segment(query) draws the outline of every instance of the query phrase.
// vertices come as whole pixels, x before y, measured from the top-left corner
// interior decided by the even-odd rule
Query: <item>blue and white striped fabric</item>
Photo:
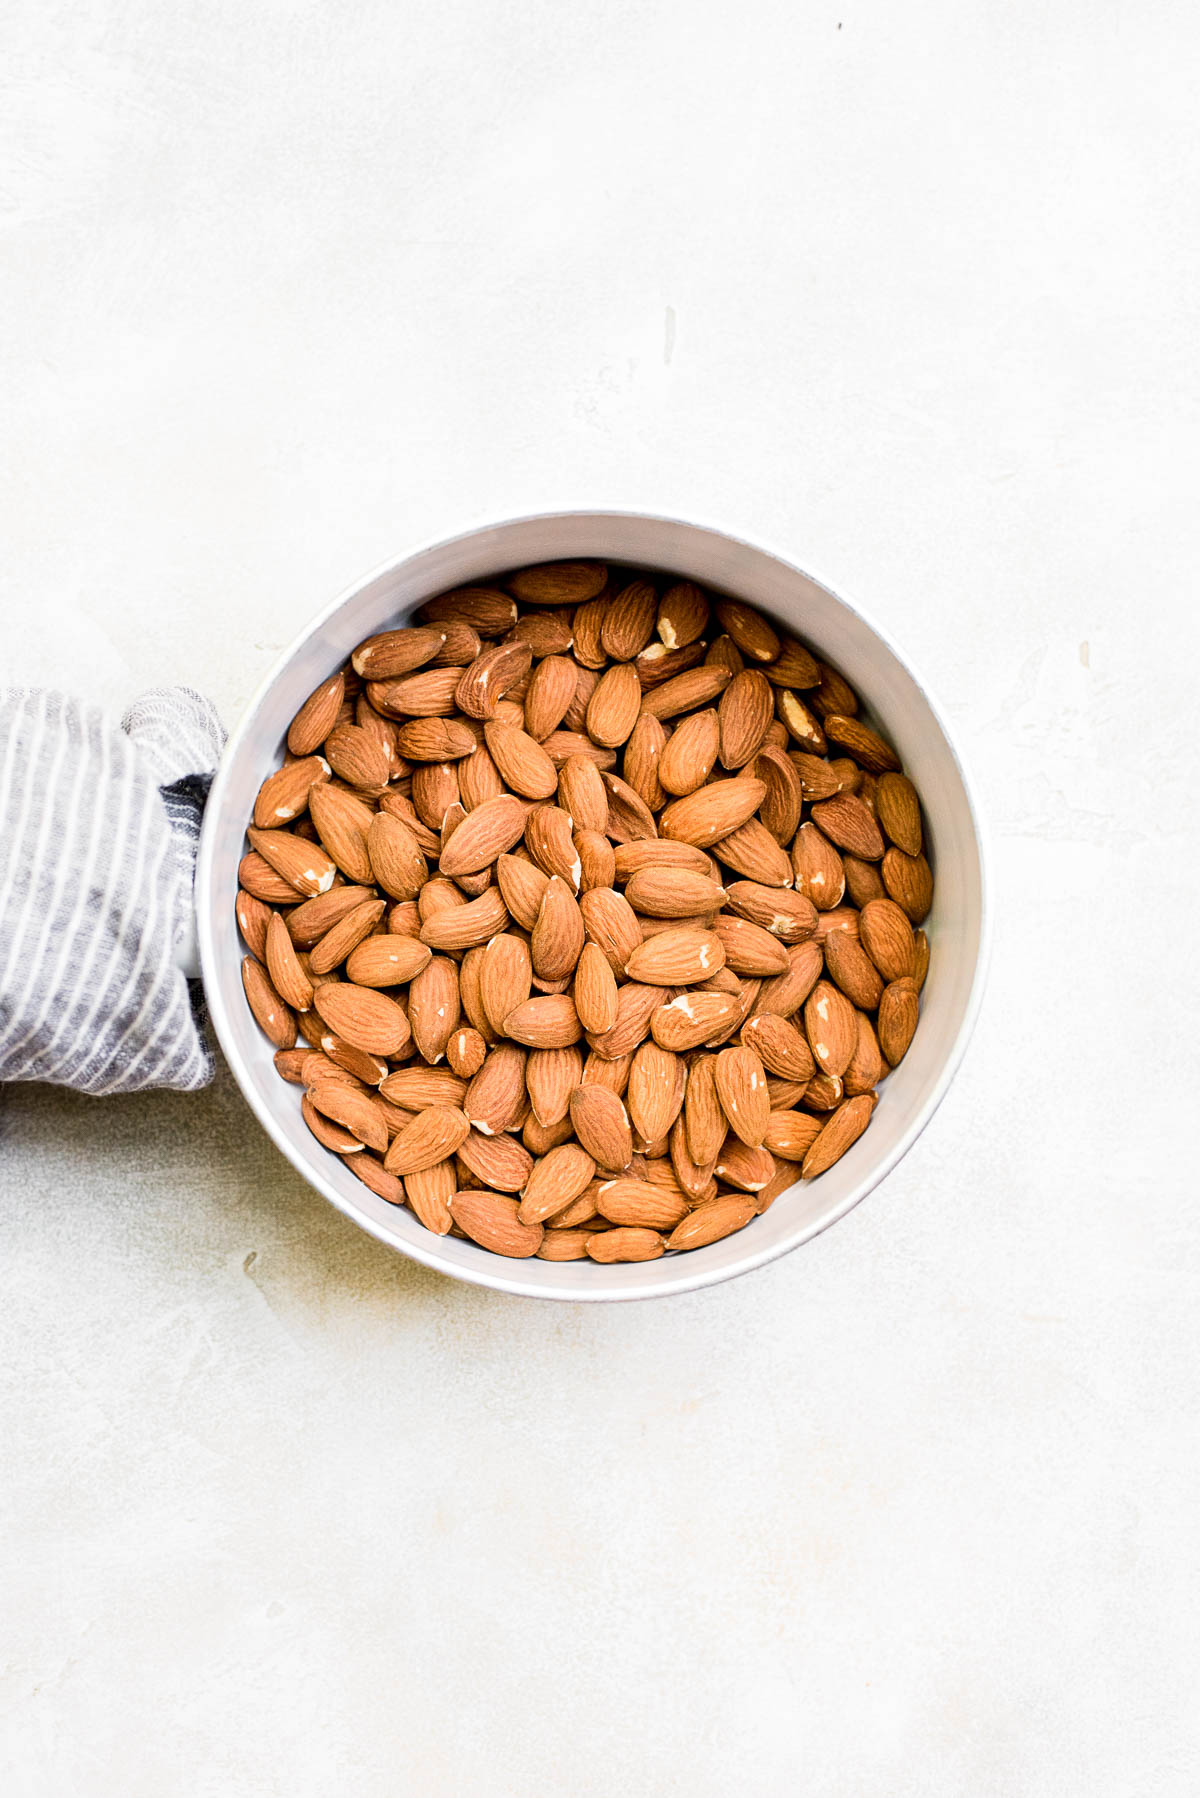
[[[192,934],[192,882],[202,808],[224,737],[212,705],[183,688],[151,692],[116,723],[98,708],[58,692],[0,687],[0,1081],[52,1081],[98,1096],[160,1087],[193,1090],[209,1083],[214,1067],[200,1029],[200,987],[186,979],[179,961]]]

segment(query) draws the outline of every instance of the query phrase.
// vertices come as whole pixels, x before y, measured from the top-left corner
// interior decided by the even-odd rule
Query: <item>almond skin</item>
[[[582,913],[571,890],[561,878],[554,875],[547,884],[531,936],[531,949],[534,971],[544,979],[556,981],[570,975],[574,970],[584,945],[585,935]]]
[[[596,1196],[596,1204],[600,1215],[619,1226],[656,1229],[671,1229],[687,1216],[688,1206],[682,1194],[644,1180],[619,1178],[601,1183]]]
[[[815,1064],[805,1037],[787,1019],[768,1012],[758,1012],[748,1019],[741,1029],[741,1041],[754,1051],[769,1072],[786,1080],[807,1084],[815,1072]]]
[[[291,1010],[285,1003],[271,982],[265,969],[253,956],[247,956],[242,962],[242,979],[247,1001],[255,1020],[271,1042],[280,1050],[290,1049],[296,1041],[296,1020]]]
[[[265,957],[267,970],[272,984],[282,1000],[295,1011],[306,1011],[312,1006],[313,984],[301,966],[282,917],[277,913],[272,913],[265,939]]]
[[[684,928],[666,930],[641,943],[630,957],[625,970],[631,980],[655,986],[685,985],[709,979],[725,965],[725,952],[719,937],[713,932]]]
[[[463,1109],[472,1127],[484,1135],[496,1135],[510,1127],[517,1119],[526,1094],[525,1079],[526,1052],[515,1044],[503,1043],[492,1050],[469,1086],[463,1102]]]
[[[506,783],[516,794],[533,799],[548,799],[557,793],[558,776],[554,764],[540,743],[525,731],[511,724],[492,721],[485,725],[485,740],[491,756]]]
[[[601,626],[600,641],[605,653],[616,663],[630,663],[648,643],[654,631],[658,608],[657,594],[652,583],[644,578],[629,583],[609,604]]]
[[[805,1002],[804,1011],[805,1030],[817,1070],[827,1076],[840,1076],[848,1064],[857,1040],[857,1028],[854,1007],[841,991],[828,980],[819,980]]]
[[[848,1100],[834,1111],[828,1122],[805,1155],[802,1167],[802,1179],[808,1180],[827,1170],[849,1149],[868,1126],[874,1103],[873,1099],[865,1095]]]
[[[344,674],[340,671],[323,683],[310,694],[293,719],[288,732],[287,747],[294,756],[301,758],[312,755],[324,742],[336,724],[345,694]]]
[[[432,952],[425,944],[406,936],[374,935],[368,938],[351,951],[346,961],[346,974],[349,981],[362,986],[378,988],[407,984],[428,965]]]
[[[667,1239],[667,1251],[689,1250],[706,1246],[744,1228],[756,1215],[756,1207],[750,1199],[727,1195],[698,1206],[676,1226]]]
[[[752,816],[765,795],[766,789],[764,783],[751,777],[741,777],[715,783],[667,806],[658,824],[662,835],[703,848],[715,844],[735,830]]]
[[[601,1263],[636,1262],[656,1259],[664,1253],[664,1240],[655,1230],[630,1227],[609,1230],[601,1234],[589,1235],[586,1242],[586,1253],[591,1260]]]
[[[549,656],[533,672],[524,704],[526,729],[535,740],[542,743],[562,723],[576,691],[579,670],[573,661],[563,656]]]
[[[467,1236],[489,1251],[510,1258],[528,1258],[538,1252],[544,1233],[541,1224],[531,1225],[520,1222],[516,1202],[495,1193],[477,1190],[457,1192],[448,1204],[451,1217]]]
[[[331,771],[328,762],[318,754],[298,759],[279,769],[265,780],[255,800],[253,819],[255,826],[262,829],[277,828],[296,819],[308,808],[311,787],[329,780]]]
[[[876,810],[878,822],[891,843],[910,856],[919,856],[923,847],[920,801],[913,783],[900,772],[882,772],[876,786]]]
[[[432,1066],[444,1058],[446,1046],[459,1021],[460,1009],[457,972],[454,962],[445,956],[436,955],[413,977],[408,990],[408,1016],[412,1037],[422,1058]]]
[[[689,869],[668,867],[648,867],[629,877],[624,895],[635,911],[657,918],[682,918],[715,911],[725,903],[725,893],[718,883]]]
[[[718,709],[720,741],[720,762],[730,773],[743,768],[758,754],[774,715],[774,701],[771,688],[763,673],[749,668],[734,676],[722,695]]]
[[[629,1073],[627,1096],[631,1119],[643,1140],[654,1143],[666,1136],[681,1111],[687,1081],[683,1064],[676,1055],[651,1041],[641,1044],[634,1054]]]
[[[581,1023],[586,1031],[601,1033],[611,1029],[616,1020],[618,1004],[618,990],[612,968],[602,949],[592,940],[582,947],[575,972],[574,1002]]]
[[[284,830],[259,830],[252,826],[246,831],[252,847],[287,884],[296,896],[313,897],[327,892],[332,888],[337,870],[334,862],[319,845]]]
[[[677,1053],[694,1048],[708,1041],[728,1026],[736,1025],[739,1015],[738,999],[726,994],[696,990],[679,996],[660,1006],[651,1019],[651,1031],[656,1042],[662,1047]]]
[[[620,1098],[599,1085],[578,1085],[570,1097],[570,1118],[579,1142],[594,1161],[596,1168],[610,1172],[621,1173],[629,1166],[633,1155],[633,1140],[629,1117]]]
[[[440,872],[451,878],[488,868],[519,841],[525,829],[526,810],[514,796],[506,794],[477,807],[469,813],[442,852],[439,862]]]
[[[521,1197],[519,1214],[522,1224],[539,1224],[561,1211],[582,1193],[594,1177],[595,1165],[593,1158],[577,1143],[566,1143],[552,1150],[534,1165]]]
[[[560,769],[558,777],[558,797],[560,808],[568,813],[575,831],[605,832],[608,815],[608,798],[596,764],[580,754],[567,758]]]
[[[675,729],[659,756],[658,777],[664,791],[679,797],[690,795],[703,787],[716,764],[720,747],[720,728],[716,709],[708,708],[685,717]]]
[[[833,908],[840,904],[845,892],[845,877],[841,859],[830,841],[812,821],[803,823],[792,846],[791,860],[795,889],[819,911]]]
[[[895,847],[888,849],[882,859],[882,877],[888,896],[898,903],[914,925],[923,923],[932,903],[933,883],[930,867],[924,855],[910,856]]]
[[[877,823],[868,808],[857,795],[843,793],[812,807],[812,818],[823,834],[839,848],[866,861],[877,861],[884,855],[885,845]]]
[[[814,934],[817,926],[817,912],[811,901],[801,894],[785,889],[770,887],[755,881],[738,881],[725,888],[726,904],[733,913],[769,931],[788,945],[806,940]]]
[[[724,949],[726,965],[736,973],[756,977],[773,977],[785,971],[788,965],[786,948],[781,940],[758,925],[737,916],[723,916],[715,919],[714,932]]]
[[[565,1047],[577,1042],[583,1033],[572,999],[565,994],[530,999],[507,1015],[504,1021],[504,1034],[515,1041],[533,1048]]]
[[[878,1006],[877,1029],[879,1047],[887,1063],[894,1068],[907,1052],[917,1025],[919,1014],[919,995],[915,980],[908,978],[900,978],[890,983],[884,990]]]
[[[659,604],[656,623],[657,633],[666,650],[675,650],[696,642],[703,634],[709,622],[710,610],[708,601],[700,588],[690,581],[676,582],[666,590]]]
[[[332,982],[316,987],[314,994],[314,1008],[324,1023],[353,1046],[373,1055],[388,1057],[397,1053],[407,1045],[412,1035],[408,1019],[403,1009],[384,993],[345,982]]]
[[[746,1046],[724,1049],[716,1058],[715,1085],[717,1096],[731,1129],[747,1146],[757,1148],[763,1144],[770,1112],[765,1070],[757,1054]]]

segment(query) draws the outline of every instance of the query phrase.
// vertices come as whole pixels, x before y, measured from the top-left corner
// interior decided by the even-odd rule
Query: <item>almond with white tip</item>
[[[631,980],[650,985],[667,987],[691,984],[709,979],[725,965],[725,950],[716,932],[684,928],[670,928],[642,941],[629,958],[625,970]]]

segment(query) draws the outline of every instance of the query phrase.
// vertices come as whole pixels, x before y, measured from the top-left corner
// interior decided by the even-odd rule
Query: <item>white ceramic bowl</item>
[[[932,1117],[962,1057],[980,1002],[985,958],[986,914],[981,833],[968,782],[941,713],[891,642],[854,607],[779,556],[715,530],[642,514],[573,512],[513,519],[431,545],[376,573],[341,596],[304,631],[267,678],[229,740],[207,809],[196,877],[198,937],[208,1003],[221,1046],[248,1101],[275,1143],[307,1180],[366,1231],[418,1261],[460,1279],[516,1294],[568,1300],[634,1299],[687,1291],[743,1273],[796,1248],[845,1215],[893,1169]],[[280,760],[289,721],[305,697],[365,636],[403,621],[417,604],[434,594],[523,564],[584,556],[635,564],[685,577],[756,604],[844,672],[899,753],[921,796],[937,892],[928,927],[932,950],[919,1027],[906,1059],[885,1083],[868,1131],[836,1165],[813,1183],[794,1187],[740,1233],[699,1250],[629,1266],[506,1260],[464,1240],[430,1234],[409,1212],[381,1201],[314,1140],[300,1118],[297,1090],[279,1081],[270,1048],[243,1001],[234,902],[245,828],[260,781]]]

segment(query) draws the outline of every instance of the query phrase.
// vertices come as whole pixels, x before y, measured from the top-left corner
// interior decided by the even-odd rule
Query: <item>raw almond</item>
[[[891,843],[910,856],[921,854],[923,844],[920,802],[915,788],[910,780],[900,772],[883,772],[877,782],[875,798],[878,822]]]
[[[610,601],[601,626],[601,647],[615,663],[629,663],[648,643],[654,631],[658,607],[657,597],[653,584],[646,579],[634,579]]]
[[[557,875],[566,881],[574,892],[578,892],[581,878],[581,865],[574,844],[571,818],[559,806],[540,805],[532,808],[527,815],[524,833],[526,846],[535,863],[549,876]]]
[[[662,1047],[678,1053],[706,1043],[738,1020],[740,1009],[738,1000],[730,994],[696,990],[681,995],[660,1006],[651,1017],[650,1028],[655,1041]]]
[[[609,1031],[589,1034],[589,1045],[595,1053],[605,1059],[615,1060],[632,1054],[648,1034],[654,1016],[665,1000],[662,988],[630,981],[619,988],[616,1020]]]
[[[715,667],[699,667],[690,669],[667,680],[644,695],[641,707],[643,714],[663,720],[678,716],[708,704],[722,692],[731,678],[729,670]]]
[[[308,1088],[308,1098],[318,1112],[349,1130],[363,1145],[381,1154],[388,1148],[388,1132],[378,1105],[367,1093],[337,1081],[325,1079]]]
[[[717,842],[713,848],[714,855],[737,873],[763,884],[784,888],[791,884],[793,873],[789,857],[757,818],[751,818]]]
[[[795,889],[819,911],[830,909],[840,904],[845,892],[845,877],[840,855],[814,822],[807,822],[802,825],[792,846],[791,859]]]
[[[266,934],[265,943],[266,968],[275,989],[286,1005],[297,1011],[306,1011],[311,1007],[313,996],[313,984],[301,966],[283,919],[278,913],[272,913]]]
[[[315,988],[313,1006],[323,1022],[347,1042],[369,1054],[387,1058],[396,1054],[406,1046],[412,1035],[408,1017],[402,1007],[382,992],[345,982],[330,982]]]
[[[487,869],[518,842],[526,827],[526,809],[514,795],[506,794],[486,802],[469,812],[441,853],[438,866],[443,874],[452,878]]]
[[[725,903],[725,891],[713,880],[689,869],[666,866],[652,867],[635,871],[626,884],[625,897],[634,910],[651,917],[668,919],[688,917],[716,911]]]
[[[608,797],[599,772],[594,762],[583,756],[577,755],[568,758],[558,772],[558,798],[560,808],[568,814],[575,831],[604,831],[607,825]]]
[[[353,907],[315,942],[310,953],[311,972],[316,975],[325,975],[343,963],[354,948],[366,938],[380,921],[385,910],[385,902],[381,900],[365,900]]]
[[[692,794],[705,785],[716,763],[720,747],[720,727],[717,709],[705,708],[684,718],[667,741],[659,757],[658,778],[664,791],[680,797]]]
[[[804,793],[802,776],[787,753],[778,746],[764,746],[753,762],[751,772],[765,784],[767,791],[759,810],[761,822],[782,847],[789,846],[800,824]]]
[[[645,1142],[654,1142],[666,1137],[681,1110],[686,1086],[686,1072],[679,1057],[649,1040],[638,1047],[631,1063],[627,1089],[630,1117],[640,1136]]]
[[[773,1154],[793,1163],[802,1162],[809,1149],[826,1126],[821,1118],[792,1109],[770,1112],[765,1137],[766,1146]]]
[[[473,1177],[487,1188],[508,1193],[518,1193],[528,1180],[533,1169],[533,1159],[526,1149],[507,1134],[491,1137],[473,1131],[464,1139],[457,1152],[459,1158]]]
[[[549,875],[530,861],[517,856],[501,855],[496,860],[496,878],[507,908],[515,921],[522,929],[531,930],[536,920]]]
[[[550,1129],[562,1122],[568,1114],[571,1095],[582,1078],[582,1056],[577,1047],[567,1047],[531,1050],[526,1062],[526,1084],[533,1116],[543,1128]]]
[[[384,1160],[385,1171],[402,1177],[432,1167],[455,1154],[469,1133],[468,1120],[460,1109],[448,1107],[432,1107],[418,1113],[406,1127],[393,1139]]]
[[[932,903],[933,882],[929,864],[924,855],[910,856],[900,849],[892,847],[883,855],[882,874],[887,894],[900,905],[914,925],[923,923]]]
[[[611,1229],[599,1234],[590,1234],[585,1242],[588,1258],[599,1263],[639,1262],[656,1259],[664,1253],[664,1239],[653,1229],[630,1227]]]
[[[878,1006],[877,1029],[879,1047],[888,1064],[894,1068],[907,1052],[917,1025],[919,1013],[919,995],[915,980],[905,977],[892,981],[884,990]]]
[[[539,1224],[561,1211],[583,1192],[595,1175],[595,1161],[578,1143],[566,1143],[552,1150],[535,1164],[522,1192],[519,1215],[523,1224]]]
[[[406,984],[427,965],[431,957],[431,950],[423,943],[409,937],[386,935],[374,935],[359,943],[349,955],[346,964],[347,979],[360,986],[379,988]]]
[[[773,977],[785,971],[788,965],[787,952],[783,942],[764,928],[743,918],[729,915],[716,917],[713,929],[725,952],[725,963],[734,973],[756,977]]]
[[[533,799],[548,799],[557,793],[558,776],[554,764],[542,745],[526,731],[513,725],[494,720],[485,724],[485,739],[490,753],[505,782],[516,794]]]
[[[880,859],[885,852],[885,845],[877,823],[868,808],[856,794],[841,793],[812,807],[812,819],[826,837],[838,847],[863,860],[872,861]]]
[[[777,936],[783,943],[791,945],[806,940],[814,934],[817,926],[817,912],[811,901],[802,894],[752,881],[740,881],[725,888],[726,903],[731,911]]]
[[[447,1235],[454,1221],[450,1211],[450,1202],[455,1195],[457,1184],[453,1162],[448,1159],[427,1169],[414,1170],[405,1178],[404,1187],[407,1202],[424,1227],[439,1235]]]
[[[807,999],[820,975],[823,965],[823,953],[820,946],[812,940],[788,947],[788,970],[765,984],[759,998],[758,1009],[785,1017],[791,1017]]]
[[[597,1209],[601,1215],[617,1226],[656,1229],[671,1229],[688,1215],[688,1206],[681,1193],[641,1179],[618,1178],[601,1183],[596,1196]]]
[[[457,970],[453,961],[443,955],[436,955],[413,977],[408,992],[408,1018],[413,1039],[422,1058],[432,1066],[444,1058],[446,1046],[459,1021],[460,1007]]]
[[[531,951],[534,970],[545,980],[556,981],[570,975],[574,970],[585,941],[583,917],[572,891],[560,877],[554,875],[547,884],[531,936]]]
[[[916,947],[913,928],[903,908],[890,898],[873,899],[862,908],[859,918],[859,932],[864,948],[885,982],[913,976],[916,966]]]
[[[415,670],[433,659],[446,643],[446,632],[434,626],[419,626],[399,629],[376,634],[358,645],[351,656],[351,664],[358,675],[369,681],[395,679]]]
[[[313,786],[328,781],[331,771],[328,763],[317,754],[298,759],[282,767],[264,781],[255,800],[253,823],[260,829],[277,828],[296,819],[308,808],[309,794]]]
[[[808,1180],[827,1170],[850,1148],[867,1127],[874,1104],[872,1097],[864,1095],[847,1100],[837,1108],[805,1155],[802,1167],[802,1178]]]
[[[750,777],[741,777],[717,782],[667,806],[658,823],[663,836],[704,848],[717,843],[747,821],[753,814],[765,795],[765,783]]]
[[[288,731],[287,746],[292,755],[301,758],[310,756],[322,745],[337,722],[345,693],[345,675],[340,671],[324,682],[310,694],[293,719]]]
[[[635,914],[624,895],[613,890],[597,888],[582,894],[579,902],[587,937],[601,949],[615,974],[624,975],[629,960],[643,940],[643,932]]]
[[[725,954],[720,940],[714,932],[683,928],[666,930],[641,943],[632,953],[625,969],[631,980],[654,986],[686,985],[708,979],[725,964]]]
[[[725,1141],[717,1158],[715,1169],[718,1179],[744,1193],[758,1193],[765,1188],[774,1175],[774,1166],[771,1154],[765,1147],[745,1144],[732,1131]]]
[[[745,1227],[756,1215],[756,1207],[750,1199],[726,1195],[698,1206],[676,1226],[667,1239],[667,1250],[672,1251],[696,1249],[722,1239]]]
[[[823,721],[824,732],[830,741],[847,750],[858,765],[869,772],[879,774],[898,771],[901,765],[898,756],[888,743],[856,717],[827,712]]]
[[[656,626],[658,636],[667,650],[674,650],[695,642],[703,635],[709,622],[710,610],[708,601],[700,588],[690,581],[676,582],[667,589],[659,603]]]
[[[757,1054],[748,1047],[741,1046],[722,1050],[716,1059],[715,1076],[716,1093],[731,1129],[749,1147],[758,1147],[763,1143],[770,1112],[765,1070]]]
[[[538,1252],[544,1233],[541,1224],[529,1225],[519,1221],[517,1202],[495,1193],[484,1191],[460,1191],[450,1200],[449,1209],[453,1220],[468,1237],[489,1251],[510,1258],[527,1258]]]
[[[471,1082],[463,1103],[463,1109],[473,1128],[485,1135],[494,1135],[511,1127],[518,1116],[526,1096],[525,1077],[526,1053],[513,1043],[501,1043],[490,1052],[481,1069]]]
[[[720,743],[720,759],[723,767],[731,772],[741,769],[754,759],[762,745],[774,714],[774,702],[771,687],[763,674],[755,669],[747,669],[733,677],[721,697],[718,712]]]
[[[589,561],[565,561],[539,564],[510,574],[507,585],[520,601],[536,605],[578,605],[590,600],[603,590],[607,581],[607,570],[603,563]]]
[[[517,607],[510,596],[497,589],[484,586],[468,586],[451,591],[423,603],[418,609],[418,617],[424,622],[441,625],[457,624],[469,626],[483,636],[495,636],[511,628],[517,618]]]
[[[530,999],[510,1012],[504,1020],[504,1033],[515,1041],[533,1048],[547,1048],[566,1047],[578,1041],[583,1032],[572,999],[566,993]]]
[[[842,992],[829,981],[819,980],[804,1005],[805,1032],[818,1071],[829,1076],[841,1076],[849,1062],[857,1040],[857,1027],[854,1007]]]
[[[826,968],[832,979],[855,1007],[871,1012],[878,1005],[884,984],[875,964],[862,947],[856,935],[846,929],[829,932],[824,941]]]
[[[271,982],[265,969],[253,956],[247,956],[242,962],[242,977],[245,994],[251,1011],[258,1025],[278,1049],[289,1049],[294,1045],[296,1037],[296,1019]]]
[[[633,1155],[633,1142],[629,1116],[621,1099],[601,1086],[580,1084],[571,1095],[569,1104],[570,1118],[579,1142],[599,1169],[620,1173],[629,1166]]]
[[[574,1002],[581,1023],[586,1031],[602,1033],[610,1029],[616,1021],[618,1002],[618,991],[613,971],[605,954],[594,940],[585,943],[580,953],[575,971]]]
[[[528,644],[517,641],[494,645],[485,650],[464,669],[456,690],[455,698],[459,710],[474,719],[485,720],[494,718],[499,701],[531,671],[532,652]]]
[[[815,1073],[815,1065],[806,1040],[789,1020],[769,1012],[757,1012],[746,1021],[741,1030],[741,1041],[757,1054],[765,1068],[773,1074],[786,1080],[806,1084]]]
[[[334,862],[320,846],[284,830],[259,830],[252,826],[246,831],[252,847],[299,896],[312,897],[329,891],[333,885],[337,870]]]

